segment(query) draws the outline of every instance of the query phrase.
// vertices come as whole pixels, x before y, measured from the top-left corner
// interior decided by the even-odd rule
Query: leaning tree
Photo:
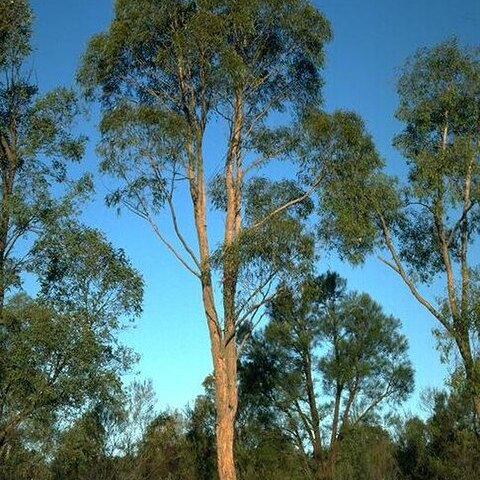
[[[430,49],[423,49],[407,61],[398,82],[399,106],[395,115],[404,125],[403,131],[395,137],[394,144],[407,160],[409,176],[402,182],[384,175],[379,168],[367,175],[360,188],[341,188],[328,199],[337,215],[324,215],[324,221],[328,228],[323,230],[345,253],[360,247],[366,251],[379,247],[379,259],[399,276],[414,297],[439,323],[437,334],[445,354],[455,353],[460,362],[457,372],[472,399],[476,416],[480,419],[480,366],[479,335],[479,266],[474,247],[479,239],[480,157],[480,50],[460,47],[455,40],[449,40]],[[324,140],[316,133],[310,138],[312,147]],[[435,283],[443,286],[443,292],[429,287]],[[370,148],[372,156],[377,155],[373,143]]]

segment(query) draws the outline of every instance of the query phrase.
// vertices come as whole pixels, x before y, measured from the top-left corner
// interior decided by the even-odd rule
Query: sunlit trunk
[[[224,357],[216,360],[215,377],[216,407],[217,414],[216,425],[217,460],[219,480],[236,480],[236,475],[234,455],[235,419],[237,407],[236,369],[232,368],[233,364],[226,358]],[[226,357],[231,356],[233,352],[226,353],[230,349],[228,345],[225,351]]]

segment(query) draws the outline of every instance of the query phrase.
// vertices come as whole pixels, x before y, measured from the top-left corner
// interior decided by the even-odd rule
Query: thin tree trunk
[[[219,480],[236,480],[234,457],[234,425],[237,408],[237,358],[234,313],[234,293],[232,293],[232,280],[231,272],[227,271],[227,280],[223,280],[224,296],[224,329],[222,329],[215,306],[207,228],[206,215],[206,195],[203,174],[203,162],[201,157],[191,169],[189,173],[192,200],[194,205],[196,231],[199,246],[201,269],[202,299],[210,336],[212,360],[214,368],[214,376],[216,411],[216,442],[217,464]]]
[[[308,403],[312,422],[313,440],[313,454],[316,467],[316,478],[319,480],[324,480],[328,478],[324,475],[326,473],[322,449],[322,442],[320,430],[320,417],[316,402],[312,372],[310,352],[306,352],[304,359],[304,371]]]
[[[223,303],[224,327],[216,353],[212,348],[214,355],[216,397],[217,417],[216,431],[217,435],[217,456],[219,480],[236,480],[236,473],[234,457],[235,421],[238,403],[237,376],[236,314],[235,301],[237,286],[239,263],[238,252],[235,245],[241,230],[241,211],[242,175],[241,137],[243,125],[243,104],[242,95],[239,90],[235,96],[233,119],[225,168],[225,184],[227,200],[227,208],[225,226],[222,286],[223,290]]]
[[[457,346],[459,350],[465,370],[465,375],[468,387],[468,392],[471,397],[473,407],[476,421],[478,426],[480,419],[480,375],[476,367],[474,357],[472,353],[468,336],[468,330],[462,336],[458,335],[456,339]]]
[[[1,158],[3,157],[1,166],[2,188],[1,208],[0,219],[0,323],[3,323],[3,310],[7,286],[6,283],[6,274],[5,270],[7,245],[8,239],[8,234],[10,226],[10,207],[9,203],[12,198],[15,173],[17,164],[15,155],[6,138],[3,135],[0,139]],[[10,136],[15,139],[14,132],[10,132]]]

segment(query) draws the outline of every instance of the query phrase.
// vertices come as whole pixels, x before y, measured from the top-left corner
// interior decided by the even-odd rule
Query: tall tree
[[[323,64],[323,46],[330,37],[330,25],[318,10],[307,0],[256,0],[252,1],[190,0],[116,0],[114,19],[107,32],[93,37],[85,55],[79,77],[88,94],[95,94],[102,102],[101,143],[102,169],[122,180],[121,187],[108,197],[110,203],[126,206],[148,222],[158,238],[199,282],[210,337],[216,395],[218,472],[221,480],[234,480],[236,475],[233,455],[234,421],[237,409],[237,344],[244,341],[237,336],[240,326],[253,323],[253,317],[269,296],[270,289],[281,271],[294,264],[297,257],[311,249],[311,239],[305,238],[300,221],[309,208],[301,203],[322,179],[322,174],[309,178],[307,188],[303,191],[292,180],[280,182],[253,177],[254,172],[271,160],[285,157],[292,149],[292,132],[287,128],[275,128],[284,117],[271,117],[274,112],[285,112],[289,119],[301,118],[307,105],[319,106],[321,83],[319,71]],[[206,137],[213,127],[227,138],[220,154],[205,149]],[[182,192],[190,198],[195,241],[184,231],[187,215],[178,205],[186,202]],[[223,214],[223,231],[214,230],[216,214],[209,210],[212,205]],[[165,229],[159,213],[170,215],[172,229]],[[221,288],[213,286],[218,278]]]
[[[398,83],[400,102],[396,116],[405,126],[404,131],[395,137],[394,144],[405,157],[409,166],[408,181],[403,184],[380,173],[369,175],[362,188],[341,190],[341,194],[333,195],[332,202],[336,211],[342,213],[334,218],[324,216],[330,227],[328,231],[346,253],[360,245],[367,251],[374,246],[381,247],[380,259],[401,278],[413,296],[439,323],[438,337],[445,353],[452,352],[458,356],[464,369],[464,378],[470,390],[474,409],[480,419],[480,352],[478,348],[479,332],[478,311],[479,265],[472,245],[478,241],[480,161],[480,50],[460,47],[455,40],[449,40],[430,49],[422,49],[407,62]],[[427,288],[439,280],[443,283],[444,293]],[[372,144],[371,154],[376,155]]]
[[[129,350],[119,344],[115,334],[124,319],[135,317],[141,310],[142,280],[130,264],[123,251],[113,248],[100,233],[76,223],[79,203],[92,188],[88,174],[74,181],[69,174],[69,164],[81,160],[86,139],[74,133],[74,123],[80,107],[72,90],[62,88],[40,95],[28,66],[31,43],[32,12],[28,0],[0,0],[0,360],[0,461],[2,465],[11,452],[28,459],[28,451],[46,444],[45,440],[59,424],[63,425],[96,399],[113,400],[120,388],[119,374],[125,370],[134,358]],[[38,281],[39,293],[35,299],[18,292],[25,271]],[[20,475],[18,468],[12,474],[13,479]],[[38,450],[31,458],[41,458]],[[6,472],[2,467],[2,479]]]
[[[455,41],[448,41],[429,50],[422,50],[407,63],[398,85],[400,103],[396,117],[405,124],[405,131],[396,137],[395,144],[407,159],[410,165],[409,185],[405,217],[398,236],[399,246],[394,245],[387,221],[382,227],[385,240],[393,261],[388,263],[405,281],[414,295],[439,321],[450,339],[454,342],[465,369],[466,378],[471,387],[476,411],[480,417],[480,351],[476,350],[479,332],[477,291],[479,287],[477,274],[478,265],[469,247],[478,237],[478,223],[480,192],[480,50],[461,49]],[[428,282],[438,275],[443,277],[447,296],[436,305],[420,292],[411,280],[412,276]]]
[[[413,370],[406,356],[407,345],[405,337],[399,332],[399,321],[384,314],[380,306],[365,294],[345,294],[345,282],[335,274],[328,273],[323,276],[306,280],[297,292],[285,287],[272,303],[269,323],[262,335],[257,335],[248,352],[243,369],[243,385],[246,391],[261,393],[267,406],[270,402],[282,417],[284,427],[296,442],[299,449],[313,452],[315,479],[333,479],[335,469],[342,443],[352,429],[370,421],[385,402],[401,402],[413,389]],[[265,371],[266,367],[268,378],[262,385],[256,380],[259,371]],[[321,382],[322,389],[316,387]]]

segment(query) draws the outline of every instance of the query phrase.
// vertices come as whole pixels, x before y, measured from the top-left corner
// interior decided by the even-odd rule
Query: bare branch
[[[158,169],[151,155],[147,154],[146,156],[149,162],[151,168],[157,180],[159,185],[162,189],[164,191],[169,209],[172,222],[175,234],[185,250],[191,258],[195,264],[199,271],[200,269],[200,262],[195,254],[186,241],[183,235],[180,230],[178,223],[177,218],[175,207],[173,201],[173,194],[176,171],[174,170],[172,174],[172,181],[170,191],[166,190],[163,184],[163,180],[158,171]]]
[[[247,298],[238,309],[237,311],[237,315],[238,317],[241,313],[247,306],[253,298],[257,295],[271,282],[272,282],[275,277],[278,273],[278,270],[275,270],[269,274],[267,277],[265,281],[261,282],[256,288],[251,291]]]
[[[161,232],[157,224],[151,215],[146,207],[144,199],[137,193],[136,194],[137,199],[142,206],[142,210],[130,202],[126,200],[122,200],[122,202],[130,211],[148,222],[152,228],[155,234],[160,240],[174,255],[186,269],[198,278],[202,278],[200,272],[191,267],[188,263],[180,254],[176,249],[164,236]]]
[[[462,224],[466,221],[468,214],[477,203],[478,202],[472,201],[471,201],[469,205],[465,208],[462,210],[462,214],[461,216],[451,229],[450,234],[447,241],[447,245],[450,246],[456,233],[456,232]]]
[[[422,305],[448,329],[448,325],[443,317],[440,313],[425,297],[421,295],[418,289],[403,267],[402,263],[393,243],[389,229],[383,216],[379,215],[386,245],[394,262],[391,262],[379,256],[378,259],[388,266],[400,276],[418,302]]]

